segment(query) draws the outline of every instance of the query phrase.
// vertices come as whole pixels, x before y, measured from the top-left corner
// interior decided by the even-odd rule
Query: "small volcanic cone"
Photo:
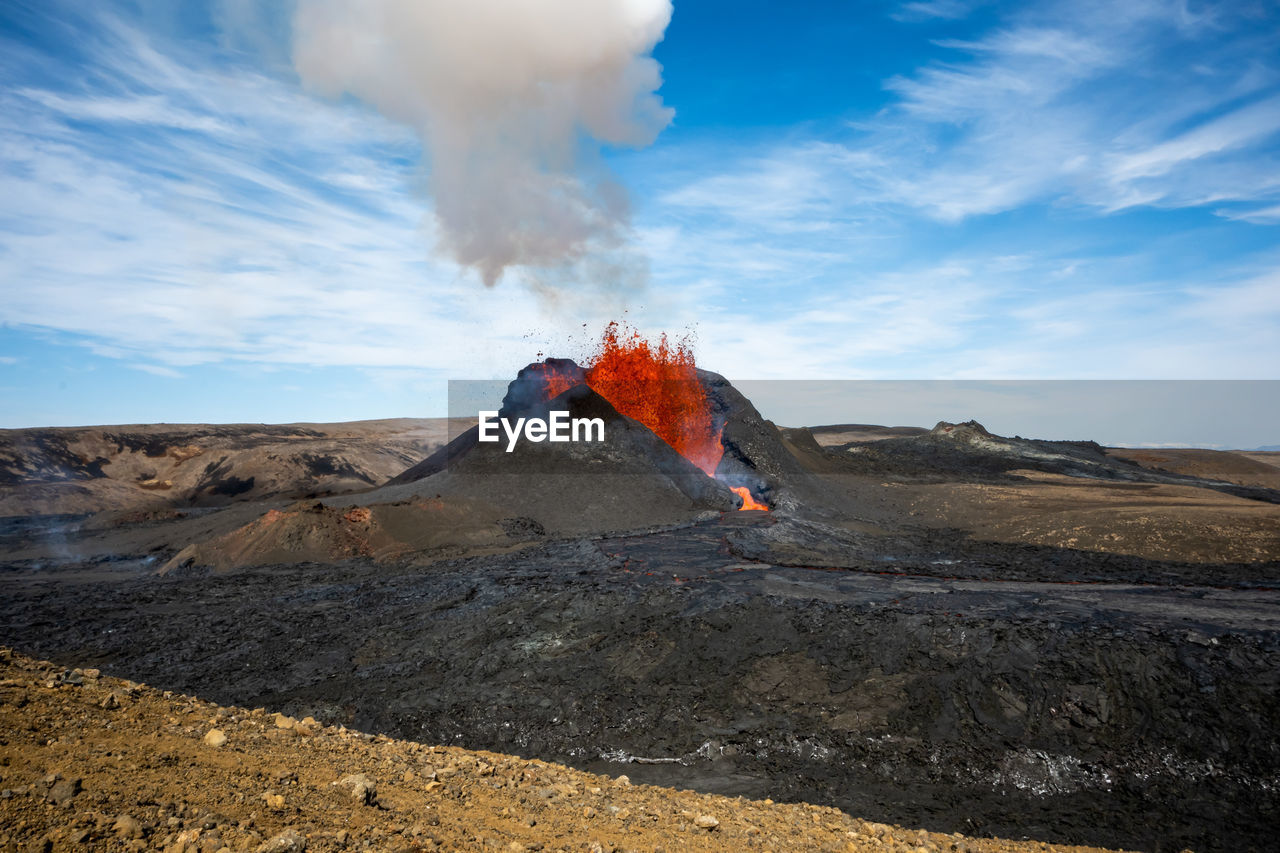
[[[586,371],[571,359],[548,358],[543,361],[531,363],[519,372],[516,380],[508,386],[508,392],[503,402],[504,412],[535,405],[556,398],[571,388],[586,383]]]
[[[603,440],[558,442],[518,441],[509,451],[504,442],[481,442],[477,425],[385,485],[364,494],[295,505],[185,549],[164,568],[168,573],[206,565],[224,571],[241,566],[349,559],[430,559],[514,548],[545,537],[595,535],[682,524],[727,511],[798,507],[794,489],[807,474],[785,445],[781,432],[723,377],[695,368],[687,347],[661,341],[655,346],[610,326],[597,358],[585,368],[570,360],[550,359],[526,366],[508,386],[498,414],[503,418],[546,418],[551,411],[604,422]],[[618,397],[617,405],[600,388]]]
[[[509,385],[499,413],[502,418],[545,417],[550,410],[607,408],[606,422],[630,423],[656,438],[706,476],[725,484],[719,493],[732,492],[733,509],[768,510],[781,477],[800,469],[783,444],[779,431],[721,376],[697,369],[688,341],[671,342],[665,335],[653,343],[631,329],[610,322],[585,367],[569,359],[550,358],[527,365]],[[388,485],[406,485],[441,473],[465,460],[467,471],[479,472],[473,453],[482,451],[489,474],[510,471],[557,473],[576,469],[575,456],[602,452],[576,447],[542,445],[507,455],[480,443],[474,427],[437,453],[393,479]],[[702,506],[709,493],[705,484],[695,484],[686,473],[673,470],[665,452],[640,447],[632,427],[627,427],[623,437],[631,452],[641,454],[618,469],[621,457],[611,456],[610,468],[635,473],[656,467],[678,484],[681,492]]]
[[[654,345],[636,331],[612,322],[607,325],[595,352],[590,356],[585,369],[572,360],[551,358],[528,366],[520,373],[538,381],[511,388],[504,402],[504,411],[512,411],[511,404],[520,406],[554,398],[576,385],[585,384],[609,402],[618,412],[644,425],[706,474],[713,477],[722,456],[721,425],[713,416],[713,407],[706,387],[702,382],[688,341],[670,342],[664,333]]]
[[[219,572],[238,567],[306,562],[331,562],[353,558],[394,559],[404,555],[434,552],[449,554],[464,548],[470,551],[507,548],[525,538],[513,533],[500,510],[479,502],[419,499],[391,504],[337,507],[320,501],[302,501],[281,509],[273,509],[249,523],[208,540],[187,546],[158,571],[162,574],[179,573],[193,566],[208,566]]]
[[[618,412],[608,401],[582,382],[550,399],[545,399],[545,364],[527,366],[509,386],[499,414],[504,418],[545,417],[549,411],[566,411],[574,418],[600,418],[604,423],[603,440],[555,443],[519,441],[509,453],[503,443],[479,442],[479,428],[475,426],[383,488],[365,494],[365,500],[400,501],[419,495],[442,495],[445,500],[464,498],[503,507],[508,515],[534,518],[550,533],[600,533],[687,522],[704,514],[737,509],[738,501],[726,485],[708,476],[644,425]]]
[[[671,342],[664,333],[654,344],[635,331],[612,321],[605,328],[600,341],[585,368],[565,359],[548,359],[525,369],[532,375],[542,377],[542,392],[548,400],[583,382],[624,415],[638,421],[709,476],[727,482],[742,501],[741,510],[768,510],[770,505],[758,496],[768,485],[750,472],[755,466],[739,455],[722,468],[726,448],[723,439],[726,422],[739,413],[756,422],[763,421],[740,394],[716,396],[716,390],[729,387],[723,377],[697,369],[689,340]],[[510,392],[504,405],[514,398]]]

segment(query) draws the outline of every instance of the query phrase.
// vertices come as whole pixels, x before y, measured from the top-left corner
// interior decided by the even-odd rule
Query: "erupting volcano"
[[[542,365],[547,397],[557,396],[582,380],[623,414],[642,424],[709,476],[714,477],[724,452],[722,441],[723,423],[716,422],[707,389],[699,379],[692,349],[686,339],[672,344],[664,333],[655,345],[634,330],[611,321],[605,328],[598,346],[588,359],[581,375],[550,359]],[[731,488],[743,501],[742,510],[769,510],[768,505],[756,499],[745,486]]]

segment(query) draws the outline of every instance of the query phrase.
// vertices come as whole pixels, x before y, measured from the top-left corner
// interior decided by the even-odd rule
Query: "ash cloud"
[[[495,285],[508,267],[568,268],[590,254],[624,249],[628,230],[628,196],[599,161],[603,145],[640,147],[651,143],[674,115],[655,92],[661,84],[660,65],[648,54],[664,34],[673,8],[666,0],[299,0],[294,19],[294,64],[305,85],[329,97],[351,94],[419,132],[429,161],[427,188],[434,201],[441,249],[460,264],[475,269],[487,285]]]

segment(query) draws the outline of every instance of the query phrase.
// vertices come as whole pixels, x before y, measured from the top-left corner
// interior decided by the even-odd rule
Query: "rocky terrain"
[[[44,503],[0,523],[0,642],[67,667],[87,666],[228,706],[257,707],[408,741],[496,751],[706,793],[832,807],[864,819],[980,838],[997,836],[1155,851],[1269,850],[1280,816],[1280,499],[1264,454],[1149,453],[994,435],[973,422],[918,429],[857,425],[779,430],[720,376],[698,373],[721,429],[719,463],[703,470],[581,383],[556,395],[557,404],[608,421],[608,441],[590,445],[524,445],[511,454],[464,431],[377,486],[298,501],[296,491],[237,492],[208,507],[198,489],[172,505],[122,513],[41,514]],[[503,408],[527,414],[551,401],[519,390],[544,387],[533,364],[513,383]],[[769,511],[738,511],[743,487]]]
[[[1010,853],[1083,853],[1095,849],[1029,842],[971,838],[864,821],[827,807],[725,797],[633,784],[626,775],[600,776],[537,760],[387,738],[255,708],[227,707],[101,675],[96,669],[66,668],[0,651],[0,851],[163,850],[172,853],[455,850],[550,851],[773,850]]]
[[[233,501],[308,497],[347,493],[382,484],[450,439],[446,419],[394,419],[336,424],[240,425],[132,425],[100,427],[0,430],[0,516],[76,514],[104,511],[132,512],[162,508],[224,505]]]
[[[727,513],[715,521],[650,533],[532,545],[511,553],[418,564],[352,560],[212,572],[189,569],[158,578],[140,564],[79,564],[4,572],[0,640],[65,665],[85,665],[226,704],[256,706],[416,741],[497,750],[704,792],[830,805],[866,819],[951,832],[1152,850],[1265,850],[1280,812],[1280,702],[1280,591],[1073,579],[1087,563],[1060,566],[1062,581],[981,579],[995,556],[1028,578],[1049,561],[1044,553],[990,549],[977,561],[947,547],[901,571],[885,560],[874,570],[818,570],[771,563],[753,550],[763,534],[784,524],[765,513]],[[1158,566],[1132,567],[1158,579]]]
[[[889,438],[910,437],[926,434],[928,429],[919,427],[897,426],[891,427],[868,424],[841,424],[810,427],[809,431],[821,446],[840,446],[855,442],[874,441]]]
[[[1111,456],[1133,462],[1145,468],[1189,476],[1206,478],[1274,489],[1280,488],[1280,453],[1255,451],[1230,451],[1182,448],[1141,449],[1137,448],[1108,448],[1107,453]]]

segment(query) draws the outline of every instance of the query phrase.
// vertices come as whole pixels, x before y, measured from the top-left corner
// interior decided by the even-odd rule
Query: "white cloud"
[[[953,61],[932,64],[886,82],[899,100],[881,115],[858,126],[862,135],[848,147],[880,157],[877,170],[855,170],[848,175],[866,194],[947,220],[1006,211],[1027,203],[1060,200],[1111,210],[1137,205],[1194,206],[1213,200],[1243,201],[1275,198],[1280,191],[1273,163],[1259,146],[1274,141],[1280,129],[1280,101],[1273,95],[1280,73],[1267,59],[1264,36],[1250,32],[1256,21],[1188,16],[1176,6],[1153,2],[1116,3],[1037,3],[1002,28],[973,41],[939,43],[956,52]]]
[[[1132,377],[1171,378],[1269,377],[1280,360],[1279,318],[1271,301],[1280,290],[1279,259],[1242,257],[1210,268],[1179,269],[1169,278],[1159,244],[1127,243],[1127,254],[1098,251],[1069,228],[1042,236],[996,231],[994,238],[961,222],[947,227],[882,213],[886,201],[862,188],[834,146],[800,146],[747,157],[665,193],[646,238],[650,252],[663,260],[655,274],[664,291],[683,293],[663,307],[673,316],[696,318],[705,364],[734,378],[941,377],[958,378]],[[769,178],[774,173],[806,176],[791,184]]]
[[[653,258],[652,287],[631,293],[629,319],[647,332],[696,328],[700,362],[731,377],[831,377],[1268,376],[1280,362],[1274,294],[1280,291],[1276,259],[1161,280],[1143,277],[1151,255],[1092,258],[1089,245],[964,231],[977,218],[1045,200],[1085,217],[1134,205],[1212,205],[1226,216],[1261,223],[1280,221],[1280,179],[1259,151],[1276,133],[1274,77],[1195,40],[1208,25],[1138,3],[1112,15],[1104,6],[1072,5],[1075,15],[1019,20],[984,38],[950,46],[954,60],[893,81],[896,104],[839,137],[708,151],[667,148],[634,161],[660,164],[636,221],[641,253]],[[427,253],[434,238],[428,202],[407,192],[418,168],[418,145],[408,133],[363,108],[309,98],[288,79],[190,53],[179,62],[136,30],[109,20],[86,45],[103,92],[71,90],[29,80],[0,92],[0,280],[25,284],[0,290],[0,322],[84,334],[99,352],[142,370],[175,372],[211,362],[352,367],[378,387],[423,387],[443,376],[508,376],[537,352],[578,354],[602,322],[619,316],[629,293],[568,293],[531,277],[493,291]],[[1186,33],[1184,70],[1134,50],[1155,26]],[[1182,74],[1170,95],[1146,91],[1146,74]]]
[[[531,326],[550,325],[535,296],[516,287],[488,293],[450,264],[430,261],[429,206],[409,193],[418,150],[410,134],[362,108],[318,101],[285,80],[190,54],[181,65],[120,21],[103,19],[102,40],[86,42],[100,87],[112,95],[75,94],[29,84],[0,94],[0,279],[24,284],[0,290],[0,322],[89,336],[99,351],[153,373],[209,362],[235,360],[263,363],[509,371],[527,359],[519,339]]]
[[[1280,289],[1267,271],[1280,268],[1275,258],[1235,257],[1206,248],[1200,268],[1166,265],[1158,238],[1080,235],[1076,227],[1127,208],[1218,207],[1232,217],[1260,223],[1279,221],[1280,176],[1273,154],[1279,126],[1276,74],[1246,20],[1190,15],[1162,2],[1037,4],[976,40],[945,43],[951,59],[887,81],[897,100],[879,113],[856,123],[842,139],[801,138],[751,150],[687,151],[688,165],[669,150],[670,170],[650,232],[660,282],[695,282],[682,309],[697,317],[709,362],[732,376],[1143,377],[1268,377],[1280,361],[1279,321],[1266,297]],[[982,225],[981,218],[1034,205],[1052,205],[1052,231]]]
[[[1280,204],[1267,207],[1243,210],[1235,209],[1221,209],[1214,212],[1223,218],[1261,224],[1273,224],[1280,223]]]
[[[69,98],[46,90],[20,89],[15,94],[34,101],[65,118],[83,121],[101,121],[159,125],[177,129],[226,134],[233,130],[213,116],[196,114],[187,110],[176,108],[163,96],[147,95],[125,98]]]
[[[918,0],[918,2],[907,2],[902,4],[890,15],[897,20],[906,21],[915,21],[935,19],[959,19],[967,16],[979,2],[969,2],[969,0]]]
[[[139,363],[127,364],[132,369],[151,374],[157,376],[176,379],[183,378],[183,374],[178,371],[171,368],[155,365]]]
[[[737,222],[793,231],[827,228],[830,222],[863,219],[884,211],[917,211],[944,223],[1000,213],[1035,203],[1065,204],[1104,213],[1137,206],[1176,208],[1227,202],[1265,204],[1280,197],[1280,173],[1273,152],[1280,133],[1280,71],[1251,58],[1244,34],[1225,39],[1205,25],[1179,29],[1180,16],[1163,4],[1128,4],[1120,14],[1107,4],[1053,4],[976,40],[941,42],[955,57],[885,81],[897,99],[878,114],[853,124],[844,138],[804,139],[720,160],[726,165],[667,190],[662,201],[682,209],[717,212]]]
[[[1280,97],[1272,97],[1243,107],[1206,122],[1184,133],[1141,150],[1119,155],[1108,169],[1108,178],[1117,185],[1143,178],[1163,176],[1180,167],[1208,156],[1240,148],[1280,131]]]

